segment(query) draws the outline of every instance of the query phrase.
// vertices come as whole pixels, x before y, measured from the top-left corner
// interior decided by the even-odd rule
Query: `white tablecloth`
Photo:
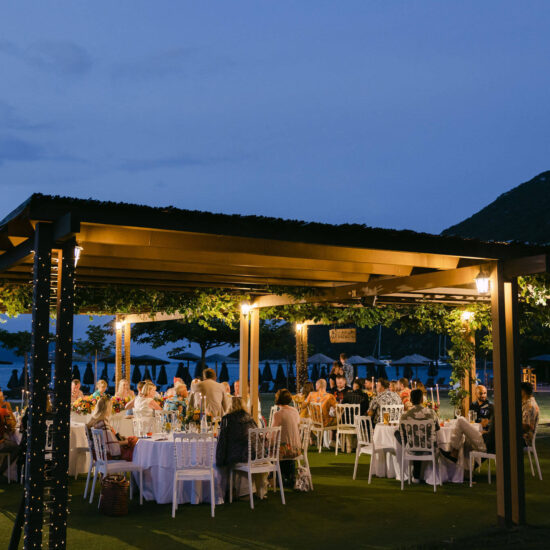
[[[374,476],[401,479],[401,446],[395,437],[395,433],[399,428],[394,425],[385,425],[378,423],[375,428],[373,439],[375,447],[375,454],[373,458],[372,471]],[[462,483],[464,478],[464,462],[463,453],[461,450],[458,462],[455,464],[443,459],[438,463],[442,482]],[[445,450],[449,450],[450,442],[453,426],[446,426],[437,431],[437,442],[439,447]],[[433,484],[433,468],[431,463],[423,462],[422,479],[428,484]]]
[[[140,439],[134,448],[133,461],[144,468],[143,477],[143,497],[147,500],[155,500],[158,504],[172,503],[174,468],[174,444],[171,438],[163,441],[157,441],[150,439]],[[208,481],[179,481],[178,486],[178,504],[188,503],[197,504],[204,502],[210,502],[210,485]],[[216,504],[223,504],[226,485],[224,471],[215,468],[215,488]],[[139,476],[134,474],[135,481],[139,484]]]

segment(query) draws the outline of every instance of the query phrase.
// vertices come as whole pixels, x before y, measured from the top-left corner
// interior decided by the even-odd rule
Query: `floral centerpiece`
[[[154,396],[154,401],[158,403],[162,409],[164,406],[164,404],[167,398],[162,396],[156,396],[155,398]]]
[[[200,421],[201,413],[200,409],[188,409],[184,419],[184,424],[187,425],[191,423],[197,423]],[[207,422],[210,423],[212,422],[213,418],[212,414],[209,412],[205,413]]]
[[[111,399],[112,409],[112,413],[115,414],[119,413],[125,410],[125,407],[128,402],[130,402],[131,398],[129,397],[124,398],[115,396]]]
[[[425,406],[428,408],[430,408],[437,414],[439,413],[440,405],[437,401],[433,401],[427,400],[429,401],[425,402]]]
[[[91,396],[84,396],[77,399],[72,403],[71,407],[71,411],[81,415],[86,415],[91,414],[93,409],[97,403],[97,399],[90,395]]]

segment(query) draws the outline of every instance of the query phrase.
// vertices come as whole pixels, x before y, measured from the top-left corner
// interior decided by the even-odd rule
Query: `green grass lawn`
[[[94,506],[82,500],[84,477],[70,483],[71,496],[68,536],[68,548],[105,549],[213,549],[220,550],[256,548],[276,549],[291,548],[441,548],[548,548],[550,537],[550,426],[544,425],[538,444],[544,480],[534,479],[526,467],[527,516],[529,527],[520,530],[504,531],[496,529],[496,485],[488,485],[485,466],[472,490],[466,485],[446,484],[434,494],[431,485],[407,486],[402,493],[396,480],[374,478],[372,484],[368,485],[368,457],[362,457],[357,481],[351,480],[354,455],[309,452],[315,490],[311,493],[286,492],[287,504],[283,506],[278,495],[271,493],[266,501],[256,501],[256,510],[250,510],[247,499],[216,507],[216,519],[211,519],[209,505],[181,505],[175,519],[171,519],[171,506],[147,502],[141,508],[135,499],[131,504],[129,516],[112,518],[101,515],[97,509],[97,497]],[[7,541],[21,494],[21,485],[2,483],[0,487],[0,541]],[[547,406],[550,398],[537,396]]]

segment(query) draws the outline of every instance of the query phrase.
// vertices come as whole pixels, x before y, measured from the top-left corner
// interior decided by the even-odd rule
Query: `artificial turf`
[[[403,493],[397,480],[375,478],[368,486],[368,457],[362,456],[357,481],[351,480],[354,456],[324,451],[319,454],[312,449],[309,454],[315,490],[309,494],[286,491],[287,505],[282,506],[279,495],[271,492],[265,501],[257,501],[255,510],[250,510],[248,498],[216,507],[216,517],[211,519],[209,505],[180,505],[175,520],[171,516],[171,506],[146,501],[142,507],[134,499],[127,516],[116,518],[102,516],[97,509],[97,498],[92,506],[83,500],[84,476],[70,483],[71,498],[68,528],[68,549],[81,549],[212,549],[220,550],[256,548],[274,549],[293,548],[482,548],[548,548],[550,537],[550,426],[543,425],[537,441],[544,481],[532,478],[526,462],[526,491],[528,528],[506,531],[496,529],[496,484],[488,485],[485,465],[472,490],[466,484],[443,484],[434,495],[432,487],[426,485],[406,486]],[[0,483],[0,547],[7,546],[14,516],[21,496],[21,485]]]

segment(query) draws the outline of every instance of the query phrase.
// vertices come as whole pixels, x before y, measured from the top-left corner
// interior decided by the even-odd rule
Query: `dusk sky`
[[[75,1],[19,2],[3,3],[0,29],[0,219],[34,192],[233,213],[247,213],[339,223],[356,222],[374,226],[412,229],[437,233],[479,210],[502,193],[550,168],[550,101],[550,3],[546,1],[375,1],[227,2]]]

